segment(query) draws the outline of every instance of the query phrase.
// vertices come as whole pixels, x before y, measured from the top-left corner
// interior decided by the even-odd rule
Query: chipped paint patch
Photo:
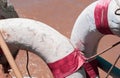
[[[5,40],[6,39],[11,36],[9,35],[11,34],[8,34],[5,30],[1,30],[1,33]]]

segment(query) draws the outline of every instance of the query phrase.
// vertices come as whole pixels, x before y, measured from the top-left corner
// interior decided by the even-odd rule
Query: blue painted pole
[[[99,56],[98,55],[96,59],[98,60],[98,67],[99,67],[104,71],[107,73],[111,67],[112,65],[112,64],[103,58]],[[114,78],[120,78],[120,69],[114,66],[110,73],[110,75]]]

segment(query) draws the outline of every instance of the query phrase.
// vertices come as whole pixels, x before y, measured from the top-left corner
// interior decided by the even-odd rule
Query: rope
[[[94,55],[86,60],[87,61],[88,61],[102,54],[111,49],[120,44],[120,41],[117,42],[107,49],[103,51],[98,54]],[[28,51],[26,51],[27,59],[26,69],[28,73],[28,76],[31,78],[32,78],[31,74],[30,74],[28,66],[29,62],[29,55]],[[109,71],[108,74],[108,76],[110,72],[113,67],[117,62],[117,59],[116,61]],[[71,44],[74,49],[75,47],[69,39],[68,40],[70,44]],[[120,59],[120,54],[119,57]],[[107,78],[107,77],[106,76],[106,78]]]
[[[120,53],[119,55],[112,66],[111,67],[108,72],[105,78],[108,78],[109,75],[114,66],[116,65],[120,57]]]
[[[120,44],[120,41],[117,42],[110,47],[99,53],[88,58],[87,57],[87,61],[88,61],[102,54],[111,49]]]
[[[32,77],[31,75],[28,67],[29,63],[29,54],[28,50],[26,51],[27,59],[26,68],[29,78],[33,78]]]

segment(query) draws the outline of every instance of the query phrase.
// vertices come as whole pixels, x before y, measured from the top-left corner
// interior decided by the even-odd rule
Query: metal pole
[[[109,75],[112,70],[118,61],[120,57],[120,55],[119,55],[112,66],[111,67],[108,72],[105,78],[108,78]]]

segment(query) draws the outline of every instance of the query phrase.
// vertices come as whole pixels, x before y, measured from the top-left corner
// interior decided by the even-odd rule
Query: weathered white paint
[[[43,59],[46,63],[50,63],[58,60],[66,56],[71,53],[74,49],[73,47],[67,38],[49,26],[43,23],[36,21],[28,19],[20,18],[14,18],[10,19],[0,20],[0,30],[1,30],[5,40],[7,43],[9,47],[13,54],[17,49],[25,49],[33,52],[43,58]],[[90,5],[81,13],[76,22],[72,32],[71,39],[71,40],[74,44],[76,46],[82,51],[84,51],[85,55],[85,56],[89,57],[95,54],[99,41],[104,35],[98,32],[95,26],[94,17],[94,10],[95,6],[98,1],[96,1]],[[109,14],[108,12],[109,25],[113,33],[119,36],[120,36],[120,20],[118,15],[117,17],[114,13],[117,8],[119,8],[114,1],[115,0],[112,0],[109,6]],[[84,70],[81,67],[81,69],[66,78],[85,78]]]
[[[37,54],[42,57],[46,61],[44,62],[50,63],[48,62],[53,62],[64,57],[72,52],[74,49],[70,42],[69,41],[66,37],[62,35],[58,32],[49,26],[43,23],[36,21],[28,19],[18,18],[12,18],[14,19],[10,19],[0,20],[0,29],[5,40],[9,46],[11,50],[15,50],[19,48],[19,49],[23,49],[27,50],[32,51],[36,54]],[[15,49],[12,49],[13,48]]]
[[[51,63],[56,61],[68,55],[74,51],[74,48],[69,39],[61,34],[57,31],[49,26],[41,22],[29,19],[21,18],[10,18],[12,19],[8,19],[0,20],[0,29],[5,40],[8,46],[12,53],[13,54],[17,53],[16,52],[16,50],[21,49],[28,50],[32,52],[33,52],[41,57],[47,63]],[[72,75],[67,78],[79,77],[81,78],[83,77],[77,76]]]
[[[47,63],[51,63],[56,61],[66,56],[74,51],[74,48],[72,44],[68,38],[64,36],[54,29],[47,25],[41,22],[30,19],[22,18],[10,18],[12,19],[8,19],[0,20],[0,31],[1,31],[6,43],[8,43],[7,44],[13,55],[17,53],[15,52],[19,49],[28,50],[38,55]],[[74,75],[76,76],[72,75],[67,78],[72,78],[77,76],[78,77],[82,78],[82,75],[76,74]]]
[[[103,34],[102,34],[96,29],[94,17],[94,11],[96,4],[99,1],[97,1],[93,3],[84,10],[79,16],[75,23],[74,27],[72,31],[71,37],[71,41],[81,50],[84,51],[86,56],[89,57],[95,54],[97,47],[98,44],[100,39],[105,35]],[[112,0],[110,3],[108,10],[108,18],[109,26],[111,30],[115,35],[120,36],[120,18],[119,18],[120,16],[114,14],[115,10],[119,8],[116,4],[114,0]],[[82,48],[81,45],[81,43],[80,42],[84,43],[82,44]]]
[[[96,54],[96,49],[97,51],[98,44],[100,40],[104,35],[105,34],[102,34],[96,29],[94,15],[94,11],[95,7],[99,0],[97,0],[97,1],[91,4],[86,8],[85,9],[78,17],[74,25],[71,36],[71,42],[82,51],[83,51],[86,57],[89,57],[95,54]],[[108,8],[108,20],[109,26],[111,30],[115,35],[120,36],[120,16],[116,15],[115,16],[115,11],[119,8],[120,8],[115,2],[116,1],[112,0],[111,1]]]

